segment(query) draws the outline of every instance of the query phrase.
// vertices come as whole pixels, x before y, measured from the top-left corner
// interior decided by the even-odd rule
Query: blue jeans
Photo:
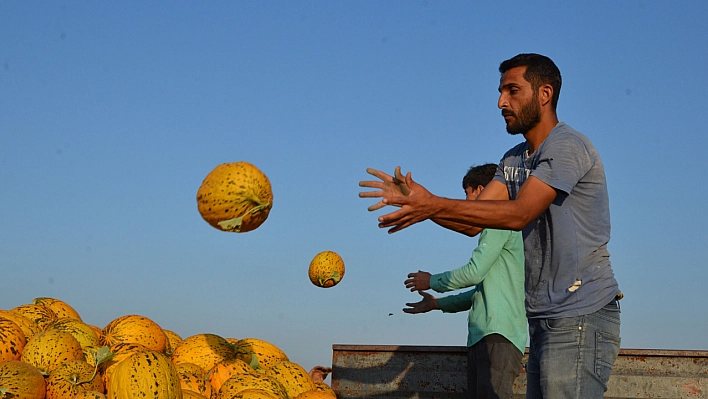
[[[607,385],[613,365],[619,353],[620,343],[620,311],[618,302],[614,300],[596,312],[583,316],[554,319],[529,319],[530,346],[527,367],[527,399],[550,399],[573,398],[578,399],[601,398],[607,389]]]

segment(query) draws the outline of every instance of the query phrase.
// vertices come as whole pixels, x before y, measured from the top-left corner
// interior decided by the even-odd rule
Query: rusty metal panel
[[[333,345],[332,386],[340,398],[384,397],[389,398],[464,398],[466,389],[466,347],[458,346],[389,346],[367,345]],[[686,351],[622,349],[613,369],[605,397],[617,399],[644,398],[708,398],[708,351]],[[525,398],[526,378],[523,372],[514,382],[514,399]],[[524,354],[524,362],[528,355]]]
[[[625,398],[708,398],[708,351],[680,351],[628,349],[622,350],[613,368],[613,372],[609,382],[606,397]]]
[[[342,345],[333,345],[332,387],[340,398],[382,397],[397,398],[464,398],[463,392],[466,388],[466,348],[462,347],[387,346]]]

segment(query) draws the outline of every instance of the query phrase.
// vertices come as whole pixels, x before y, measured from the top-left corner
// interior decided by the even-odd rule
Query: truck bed
[[[467,348],[463,346],[398,346],[376,345],[333,345],[332,386],[339,398],[464,398],[466,389],[466,359]],[[708,351],[639,349],[621,349],[610,379],[605,398],[708,398]],[[526,378],[524,371],[514,382],[514,399],[525,398]],[[528,354],[528,348],[524,358],[524,364]]]

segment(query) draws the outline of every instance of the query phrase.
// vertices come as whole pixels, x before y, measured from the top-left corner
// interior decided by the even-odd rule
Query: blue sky
[[[409,271],[441,272],[465,264],[477,241],[425,222],[390,236],[376,224],[377,213],[365,210],[373,201],[357,198],[367,166],[390,172],[399,165],[435,194],[462,199],[461,177],[471,165],[496,161],[520,139],[507,134],[497,106],[498,63],[521,52],[545,53],[558,64],[564,79],[558,110],[560,119],[590,137],[602,155],[608,178],[612,219],[611,261],[622,291],[622,348],[708,350],[708,296],[704,287],[708,272],[702,252],[708,243],[705,199],[708,180],[695,164],[708,144],[704,131],[708,81],[708,4],[704,2],[599,1],[595,2],[522,2],[398,1],[78,2],[0,1],[0,268],[3,272],[0,309],[10,309],[39,297],[54,297],[70,303],[87,322],[101,326],[124,314],[140,314],[185,337],[202,332],[237,338],[256,337],[275,343],[304,368],[330,364],[332,344],[465,345],[466,314],[403,314],[404,303],[419,299],[402,285]],[[203,177],[220,162],[252,162],[271,179],[275,203],[268,219],[258,230],[241,234],[218,232],[199,217],[195,196]],[[336,250],[346,262],[346,275],[337,287],[322,290],[309,283],[306,270],[315,253]]]

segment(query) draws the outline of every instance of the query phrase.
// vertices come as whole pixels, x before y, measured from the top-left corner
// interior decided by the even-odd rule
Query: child
[[[404,286],[418,292],[424,297],[419,303],[407,303],[404,312],[415,314],[437,309],[450,313],[469,310],[468,325],[468,392],[472,398],[511,398],[513,382],[522,370],[521,362],[527,339],[527,322],[524,305],[524,250],[521,232],[508,230],[485,229],[481,232],[477,247],[467,264],[457,269],[434,275],[421,271],[409,274]],[[467,200],[475,200],[485,187],[494,177],[497,166],[492,163],[470,168],[462,182]],[[423,291],[431,288],[437,292],[445,292],[473,286],[471,290],[455,295],[439,298]]]

